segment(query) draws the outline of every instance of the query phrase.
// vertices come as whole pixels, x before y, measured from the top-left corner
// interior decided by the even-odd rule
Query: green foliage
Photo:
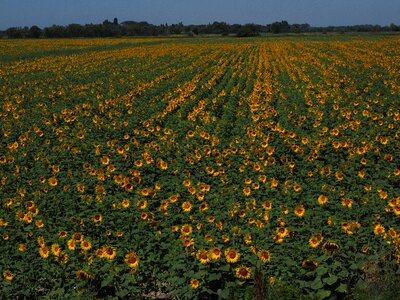
[[[400,257],[399,224],[399,116],[396,96],[399,67],[395,64],[399,43],[398,38],[389,36],[375,39],[348,38],[344,40],[277,38],[272,40],[223,38],[197,39],[137,39],[6,41],[1,46],[0,85],[3,98],[0,109],[0,251],[0,294],[9,298],[80,299],[96,298],[125,299],[156,298],[185,299],[320,299],[373,296],[395,297]],[[102,25],[119,27],[118,20]]]

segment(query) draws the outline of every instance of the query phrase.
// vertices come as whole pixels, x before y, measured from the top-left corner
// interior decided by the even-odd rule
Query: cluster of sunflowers
[[[62,278],[64,286],[77,286],[73,293],[82,294],[96,290],[127,295],[136,289],[139,296],[154,291],[154,280],[163,292],[178,290],[185,296],[225,289],[253,286],[256,269],[272,284],[276,279],[297,280],[304,291],[311,292],[315,286],[339,293],[346,293],[346,283],[352,275],[361,273],[370,258],[400,262],[400,230],[398,223],[400,212],[400,115],[397,96],[400,92],[398,76],[400,69],[396,56],[400,42],[395,36],[372,40],[315,41],[288,38],[270,41],[254,40],[211,39],[206,42],[167,39],[75,40],[33,43],[29,41],[1,41],[1,48],[15,49],[0,61],[0,93],[3,100],[0,107],[0,226],[3,280],[2,289],[8,293],[46,294],[55,289],[54,279]],[[46,52],[61,45],[77,51],[73,54]],[[337,273],[338,280],[326,279],[322,267]],[[307,284],[316,280],[327,282],[325,287]],[[335,270],[329,269],[334,262],[341,265]],[[29,51],[29,59],[20,60]],[[351,267],[354,274],[344,272]]]

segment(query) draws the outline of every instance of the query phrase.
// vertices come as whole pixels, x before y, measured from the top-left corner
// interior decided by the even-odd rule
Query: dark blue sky
[[[249,23],[268,24],[275,21],[286,20],[290,23],[308,23],[314,26],[341,25],[370,24],[388,25],[391,23],[400,24],[400,0],[201,0],[64,0],[0,0],[0,29],[4,29],[14,26],[28,26],[37,25],[42,27],[54,24],[65,25],[72,23],[99,23],[107,19],[112,20],[115,16],[121,21],[133,20],[138,21],[147,21],[156,25],[164,23],[204,24],[215,21],[224,21],[230,23]]]

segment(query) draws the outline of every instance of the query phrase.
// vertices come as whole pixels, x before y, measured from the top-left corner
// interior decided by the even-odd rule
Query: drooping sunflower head
[[[319,264],[319,263],[310,258],[305,260],[302,263],[302,267],[308,270],[312,270],[316,268]]]
[[[336,254],[339,250],[340,248],[338,244],[334,242],[326,241],[322,247],[322,248],[326,253],[331,254]]]

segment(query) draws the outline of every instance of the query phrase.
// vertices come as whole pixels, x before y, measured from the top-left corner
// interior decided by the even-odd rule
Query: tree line
[[[145,22],[127,21],[119,23],[117,17],[112,21],[106,20],[100,24],[70,24],[66,26],[57,25],[41,28],[35,25],[30,27],[11,27],[4,31],[0,32],[0,36],[8,38],[65,38],[88,37],[112,37],[135,36],[159,36],[182,35],[192,36],[201,35],[235,35],[239,37],[256,36],[262,33],[297,33],[320,32],[326,33],[331,32],[389,32],[400,31],[400,26],[393,24],[388,26],[372,25],[337,26],[317,27],[313,27],[308,24],[290,24],[286,21],[275,22],[267,25],[253,24],[229,24],[225,22],[217,22],[201,25],[184,25],[182,22],[170,25],[166,24],[156,25]]]

